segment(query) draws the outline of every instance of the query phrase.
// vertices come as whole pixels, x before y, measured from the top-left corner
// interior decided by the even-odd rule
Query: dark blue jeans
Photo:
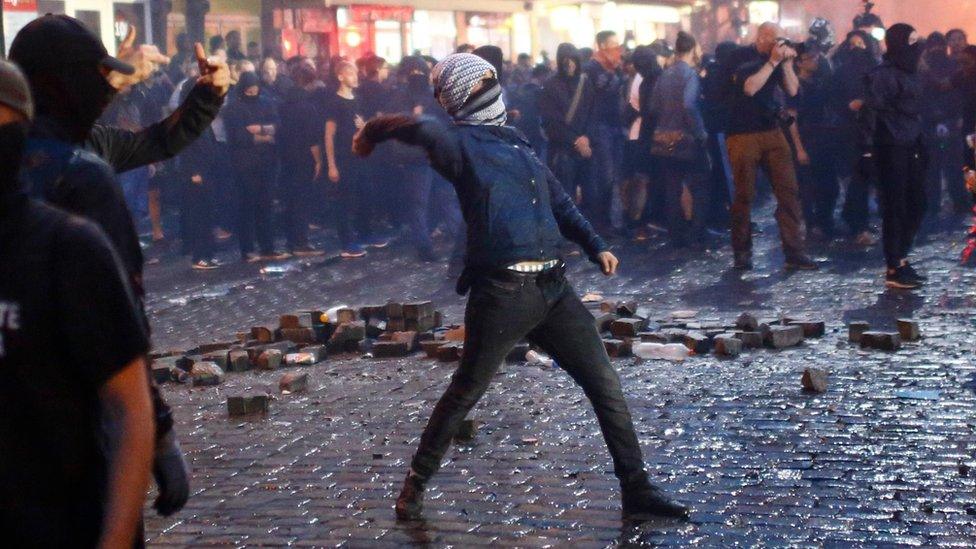
[[[462,253],[464,244],[463,221],[455,192],[451,184],[435,173],[429,166],[415,165],[406,165],[401,168],[408,207],[406,216],[412,241],[419,251],[433,250],[433,244],[430,237],[431,231],[439,222],[443,222],[447,232],[455,241],[455,254]]]
[[[414,472],[426,480],[437,471],[448,448],[462,421],[486,391],[497,370],[515,344],[526,339],[543,349],[566,371],[583,390],[593,407],[614,464],[615,475],[623,481],[643,472],[643,459],[629,410],[623,396],[618,375],[613,369],[593,319],[563,275],[563,268],[537,275],[522,275],[506,272],[478,279],[472,287],[465,315],[466,336],[462,360],[447,389],[434,408],[411,465]]]
[[[593,198],[592,203],[588,203],[584,193],[583,207],[591,221],[599,224],[606,225],[610,223],[611,209],[614,187],[622,153],[622,142],[617,128],[603,124],[597,124],[591,138],[591,144],[593,167],[593,173],[592,180],[593,190],[590,194]]]

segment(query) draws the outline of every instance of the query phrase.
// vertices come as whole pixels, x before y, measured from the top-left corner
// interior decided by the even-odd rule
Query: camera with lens
[[[797,50],[798,44],[792,41],[789,38],[781,37],[776,40],[777,46],[786,46],[792,49]]]

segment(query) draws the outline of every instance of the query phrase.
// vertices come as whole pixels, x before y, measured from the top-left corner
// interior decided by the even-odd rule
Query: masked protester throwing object
[[[506,111],[495,69],[483,59],[469,54],[453,54],[434,67],[435,97],[455,122],[450,127],[432,118],[403,115],[380,116],[370,120],[354,139],[354,152],[365,157],[379,143],[392,138],[425,149],[434,168],[455,186],[468,229],[465,268],[456,286],[460,294],[471,292],[465,315],[466,334],[462,361],[429,420],[395,508],[399,519],[421,519],[424,488],[441,462],[463,419],[481,398],[502,361],[517,342],[527,339],[548,352],[584,391],[592,403],[622,487],[624,513],[687,517],[687,508],[672,501],[648,480],[636,434],[620,385],[592,319],[564,275],[566,268],[559,256],[564,237],[578,244],[607,277],[614,274],[619,263],[546,166],[536,157],[522,133],[505,125]]]

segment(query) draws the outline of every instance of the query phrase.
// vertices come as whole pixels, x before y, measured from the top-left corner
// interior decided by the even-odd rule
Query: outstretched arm
[[[457,139],[443,123],[431,117],[397,114],[399,115],[383,115],[372,118],[355,136],[352,148],[357,155],[368,156],[377,144],[390,139],[395,139],[407,144],[419,146],[425,149],[431,162],[433,168],[450,180],[456,180],[460,175],[463,168],[463,160]]]
[[[118,128],[96,125],[86,141],[85,148],[94,152],[109,163],[118,174],[123,172],[172,158],[196,140],[210,125],[219,112],[230,84],[230,75],[227,63],[211,58],[203,58],[202,47],[197,43],[197,60],[201,67],[201,75],[183,103],[168,117],[139,131],[129,131]]]

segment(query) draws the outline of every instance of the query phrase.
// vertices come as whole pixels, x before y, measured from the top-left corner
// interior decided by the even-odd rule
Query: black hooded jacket
[[[923,127],[922,120],[923,93],[918,71],[918,65],[921,54],[921,44],[909,44],[909,37],[915,29],[905,24],[897,24],[888,29],[886,37],[887,50],[883,63],[869,74],[867,91],[864,105],[874,117],[874,142],[876,146],[909,145],[916,143],[921,136]]]
[[[581,57],[576,47],[565,42],[557,48],[557,74],[550,78],[544,85],[539,103],[539,108],[543,127],[548,137],[551,149],[572,149],[575,141],[581,136],[586,135],[591,131],[595,94],[592,84],[584,74],[581,67]],[[580,82],[580,78],[585,78],[578,106],[572,120],[567,122],[566,118]],[[569,59],[576,61],[576,71],[574,75],[568,75],[564,62]]]

